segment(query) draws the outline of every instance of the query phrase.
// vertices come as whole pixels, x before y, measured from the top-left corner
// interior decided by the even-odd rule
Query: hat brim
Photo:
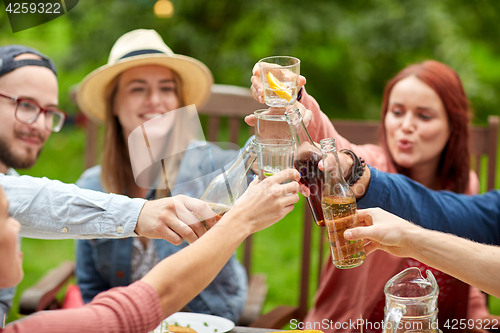
[[[83,79],[78,88],[76,96],[76,100],[80,110],[92,120],[101,123],[105,122],[106,114],[106,92],[109,85],[119,74],[131,68],[148,65],[159,65],[170,69],[179,75],[182,86],[183,98],[186,105],[195,104],[198,109],[202,107],[210,95],[213,82],[213,77],[209,69],[201,62],[193,58],[181,55],[149,54],[147,55],[140,55],[119,60],[117,63],[110,65],[104,65],[90,73]]]

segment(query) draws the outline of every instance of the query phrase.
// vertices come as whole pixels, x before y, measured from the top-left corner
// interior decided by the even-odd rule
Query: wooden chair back
[[[56,268],[49,271],[34,285],[24,291],[21,296],[19,303],[19,310],[21,314],[26,315],[39,311],[60,309],[62,305],[61,303],[57,301],[56,297],[60,289],[74,276],[75,263],[68,261],[62,263]]]
[[[324,243],[323,228],[313,227],[314,223],[309,208],[304,210],[303,240],[303,247],[300,272],[299,302],[297,306],[280,306],[256,320],[251,326],[280,329],[292,319],[303,320],[309,308],[309,292],[312,233],[313,228],[317,229],[320,234],[318,268],[318,284],[323,263],[324,253]],[[499,124],[499,116],[488,116],[488,126],[470,126],[470,150],[473,168],[482,182],[482,187],[491,190],[495,188]],[[339,134],[354,144],[378,144],[380,136],[380,121],[373,121],[331,120]],[[488,161],[483,161],[486,156]],[[483,175],[485,169],[487,174]]]

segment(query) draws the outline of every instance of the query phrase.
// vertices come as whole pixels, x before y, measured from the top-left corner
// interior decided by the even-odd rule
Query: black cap
[[[0,47],[0,77],[18,68],[25,66],[40,66],[45,67],[49,69],[57,76],[56,68],[53,62],[46,56],[42,54],[36,50],[26,46],[20,45],[9,45]],[[26,54],[27,53],[33,54],[40,57],[42,59],[28,59],[14,60],[15,57],[22,54]]]

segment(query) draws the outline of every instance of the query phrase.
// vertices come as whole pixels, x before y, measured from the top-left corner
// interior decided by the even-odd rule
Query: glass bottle
[[[252,165],[256,158],[256,145],[255,140],[252,140],[241,152],[230,167],[212,180],[201,197],[200,199],[208,203],[211,208],[217,215],[216,217],[217,221],[231,208],[234,203],[243,193],[247,187],[246,177]]]
[[[323,172],[318,168],[318,164],[322,157],[321,151],[312,140],[303,121],[299,108],[292,108],[286,111],[285,116],[290,128],[293,139],[297,146],[297,151],[294,166],[299,172],[301,176],[300,182],[304,185],[308,187],[310,191],[310,196],[306,198],[314,219],[317,225],[324,226],[324,220],[321,205],[321,201],[324,178]]]
[[[322,206],[332,257],[333,264],[338,268],[344,269],[357,267],[365,261],[366,256],[362,240],[351,241],[344,239],[344,232],[348,229],[359,226],[357,211],[356,199],[353,192],[343,177],[343,173],[339,162],[334,138],[327,138],[320,141],[323,160],[324,172],[324,184],[322,198]]]

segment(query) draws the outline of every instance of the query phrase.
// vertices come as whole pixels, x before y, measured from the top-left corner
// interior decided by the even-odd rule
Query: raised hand
[[[252,71],[253,75],[251,78],[252,85],[251,88],[252,93],[255,100],[261,103],[264,103],[264,90],[262,82],[260,76],[260,72],[258,62],[254,67]],[[299,89],[306,84],[306,78],[300,74],[298,82],[298,89]],[[275,66],[279,67],[278,65]]]
[[[294,204],[299,200],[298,194],[299,188],[298,182],[300,178],[299,172],[291,168],[280,172],[259,182],[257,178],[251,183],[245,193],[238,199],[233,207],[224,216],[220,223],[224,220],[246,221],[243,226],[250,228],[248,232],[253,233],[268,227],[280,220],[294,208]],[[281,184],[290,178],[292,182]]]
[[[413,234],[418,232],[423,229],[397,216],[379,208],[371,208],[369,209],[358,210],[358,216],[360,227],[347,230],[344,233],[345,239],[352,240],[367,239],[371,241],[365,245],[365,250],[368,254],[378,249],[385,251],[400,257],[406,257],[411,256],[411,249],[410,244]]]
[[[188,243],[193,243],[206,232],[202,219],[206,222],[209,227],[215,225],[215,214],[210,208],[208,204],[200,200],[181,195],[169,198],[164,198],[147,202],[144,206],[139,216],[135,230],[138,235],[144,236],[150,238],[161,238],[166,240],[173,244],[177,245],[181,243],[184,238]]]

